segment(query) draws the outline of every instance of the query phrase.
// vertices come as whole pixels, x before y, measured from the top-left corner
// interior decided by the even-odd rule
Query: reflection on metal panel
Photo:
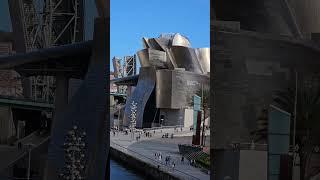
[[[157,86],[156,91],[156,108],[163,108],[178,109],[186,107],[191,105],[193,95],[201,88],[201,84],[209,84],[209,77],[207,76],[186,71],[176,70],[168,70],[165,69],[161,70],[157,70],[156,76],[156,82]]]
[[[176,65],[180,68],[184,68],[188,71],[194,72],[197,73],[202,74],[203,72],[201,68],[200,64],[197,58],[197,56],[194,49],[180,46],[174,46],[170,49],[174,63],[172,64],[178,64]]]
[[[141,66],[144,67],[148,67],[153,66],[163,68],[167,67],[166,62],[166,53],[162,51],[151,49],[145,49],[138,51],[137,54],[139,58]]]
[[[319,19],[320,9],[320,1],[318,0],[309,0],[305,1],[299,0],[287,0],[289,5],[296,20],[298,25],[304,35],[309,36],[310,34],[311,33],[316,32],[320,32],[320,23]]]
[[[173,84],[172,77],[172,71],[166,70],[158,70],[156,73],[156,104],[157,108],[167,108],[172,106],[172,98],[171,100],[172,94],[172,82]],[[164,98],[165,97],[167,98]]]
[[[191,47],[191,44],[187,38],[183,36],[178,33],[176,33],[173,38],[172,42],[172,46],[180,46],[187,47]]]
[[[129,119],[131,111],[130,109],[130,105],[133,101],[137,103],[137,112],[136,127],[138,128],[142,128],[143,122],[143,117],[146,104],[155,87],[156,72],[154,68],[152,67],[144,67],[140,69],[140,71],[138,83],[130,98],[127,101],[125,109],[125,115],[124,126],[128,126],[130,121]]]
[[[205,74],[206,73],[210,72],[210,48],[199,48],[195,49],[196,54],[202,70]]]
[[[268,173],[269,179],[279,179],[280,175],[280,156],[283,155],[288,154],[289,150],[290,136],[290,120],[291,114],[271,105],[269,111],[268,136]]]

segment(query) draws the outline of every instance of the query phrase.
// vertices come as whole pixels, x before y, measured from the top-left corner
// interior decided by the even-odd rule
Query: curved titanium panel
[[[161,51],[164,51],[163,47],[160,43],[156,38],[145,38],[144,36],[143,40],[143,44],[144,48],[147,48],[145,49],[149,48]]]
[[[178,68],[185,68],[186,71],[189,71],[202,74],[203,72],[201,68],[200,64],[197,58],[197,55],[194,49],[186,47],[178,46],[174,46],[170,49],[171,55],[171,59],[172,57],[173,64],[176,64]]]
[[[187,38],[183,36],[178,33],[176,33],[173,38],[172,41],[172,46],[180,46],[187,47],[191,47],[191,44]]]
[[[156,108],[175,109],[180,109],[185,107],[190,106],[192,97],[197,91],[201,89],[201,84],[209,84],[209,76],[198,74],[191,72],[179,70],[171,70],[164,69],[160,70],[157,70],[156,77],[157,81],[156,82],[157,86],[156,87]]]
[[[210,73],[210,48],[199,48],[195,49],[195,50],[197,57],[197,58],[199,62],[202,70],[206,75],[209,71]]]
[[[144,49],[137,52],[137,55],[139,59],[142,68],[143,67],[148,67],[152,66],[164,68],[167,67],[166,58],[166,52],[152,49],[148,48],[150,49]]]
[[[132,94],[132,96],[127,100],[125,110],[124,126],[129,126],[130,122],[131,108],[130,106],[133,101],[137,103],[137,110],[136,115],[137,113],[136,126],[138,128],[142,128],[143,124],[143,116],[146,104],[155,87],[156,76],[156,72],[155,68],[151,67],[142,67],[140,70],[138,83]]]
[[[263,1],[251,0],[244,0],[240,1],[236,0],[225,0],[221,1],[214,1],[213,5],[217,21],[229,21],[240,22],[241,28],[244,30],[255,31],[263,33],[270,33],[280,35],[299,35],[298,29],[295,24],[295,20],[293,19],[285,0],[267,0]],[[304,1],[298,0],[304,2],[311,2],[309,1]]]

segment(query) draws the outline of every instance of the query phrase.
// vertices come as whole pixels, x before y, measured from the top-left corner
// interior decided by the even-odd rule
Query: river
[[[144,178],[138,174],[136,173],[132,170],[125,167],[117,162],[113,160],[110,160],[110,180],[117,180],[121,179],[130,180],[143,180]]]

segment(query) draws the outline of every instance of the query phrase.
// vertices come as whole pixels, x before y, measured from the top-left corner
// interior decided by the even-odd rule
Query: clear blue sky
[[[188,37],[190,40],[193,47],[210,47],[210,0],[111,0],[111,5],[110,56],[110,62],[113,56],[117,56],[122,57],[128,55],[132,55],[142,48],[142,37],[157,37],[162,33],[174,33],[178,32]],[[94,16],[96,16],[96,10],[94,0],[85,0],[86,6],[86,13],[85,23],[86,39],[92,39]],[[0,30],[11,31],[11,23],[7,4],[7,0],[0,0]],[[113,70],[112,63],[110,63],[111,70]]]
[[[111,0],[110,45],[110,62],[113,56],[117,56],[122,57],[126,55],[133,55],[139,50],[143,48],[142,43],[142,37],[157,37],[162,33],[174,33],[178,32],[183,35],[187,36],[191,42],[192,47],[210,47],[210,0]],[[111,64],[111,70],[113,70],[112,63]]]

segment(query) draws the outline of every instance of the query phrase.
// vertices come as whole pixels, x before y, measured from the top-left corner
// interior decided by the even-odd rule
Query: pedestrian
[[[166,156],[165,160],[166,166],[168,163],[168,156]]]
[[[182,165],[184,161],[184,156],[182,156],[181,161]]]

